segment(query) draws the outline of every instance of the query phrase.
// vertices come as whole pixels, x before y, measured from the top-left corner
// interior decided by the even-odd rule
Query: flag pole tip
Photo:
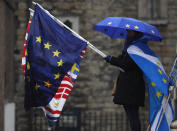
[[[32,1],[32,4],[36,5],[36,2]]]
[[[29,11],[30,11],[34,13],[34,10],[30,8],[29,7]]]

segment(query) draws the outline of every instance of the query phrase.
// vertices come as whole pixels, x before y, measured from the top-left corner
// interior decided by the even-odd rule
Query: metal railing
[[[47,120],[46,119],[42,110],[36,109],[31,111],[29,118],[29,125],[30,131],[130,131],[129,123],[123,110],[118,112],[113,112],[97,111],[85,110],[78,108],[74,108],[70,109],[64,110],[61,116],[59,121],[57,122],[55,126],[52,127],[48,126]],[[148,125],[148,112],[144,111],[140,111],[140,115],[142,130],[146,130],[146,129]]]

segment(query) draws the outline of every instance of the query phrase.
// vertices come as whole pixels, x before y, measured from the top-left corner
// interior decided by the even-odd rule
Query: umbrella
[[[112,38],[121,38],[125,39],[126,37],[127,31],[126,31],[127,29],[141,32],[147,37],[149,41],[161,41],[163,38],[160,33],[156,27],[141,21],[133,18],[121,17],[107,17],[95,26],[95,30],[99,31],[111,37]]]

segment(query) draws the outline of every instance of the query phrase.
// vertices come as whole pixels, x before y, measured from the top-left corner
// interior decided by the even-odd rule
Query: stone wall
[[[29,130],[28,127],[29,126],[28,121],[28,113],[25,112],[24,107],[24,78],[22,68],[21,61],[23,46],[25,35],[26,30],[27,26],[29,13],[28,10],[28,4],[27,0],[20,0],[18,1],[17,2],[17,8],[15,12],[15,13],[17,17],[18,22],[16,34],[16,43],[15,54],[16,68],[15,66],[16,72],[16,85],[15,83],[16,89],[15,99],[16,105],[16,129],[17,131],[21,131],[25,130],[27,131]]]
[[[4,128],[4,108],[7,103],[15,102],[14,101],[14,90],[15,92],[14,83],[14,46],[16,42],[15,39],[16,25],[16,21],[14,11],[14,4],[13,0],[10,4],[8,1],[5,1],[1,0],[0,3],[0,15],[1,19],[0,24],[0,125],[1,129],[0,130],[3,130]]]
[[[57,17],[68,16],[75,16],[79,17],[79,29],[80,35],[89,41],[99,49],[107,54],[116,56],[119,55],[123,46],[123,40],[117,39],[112,39],[98,32],[93,30],[94,26],[100,21],[105,18],[109,16],[128,17],[138,18],[138,0],[127,0],[129,1],[121,0],[50,0],[50,1],[37,0],[34,2],[39,2],[43,7],[50,11],[53,15]],[[72,106],[76,107],[80,107],[91,110],[108,111],[119,111],[123,112],[122,107],[113,104],[112,101],[111,91],[113,86],[113,80],[117,74],[116,67],[109,65],[97,54],[88,48],[88,49],[80,67],[80,73],[77,81],[66,104]],[[15,65],[16,75],[15,79],[16,81],[16,88],[15,101],[17,106],[16,111],[16,130],[20,131],[28,129],[28,113],[25,113],[23,106],[24,92],[24,86],[23,73],[21,67],[21,59],[24,37],[26,30],[27,22],[29,14],[28,7],[31,5],[29,1],[25,0],[17,1],[18,5],[15,13],[18,20],[18,25],[16,35],[17,38],[15,51],[15,55],[16,67]],[[171,67],[176,53],[177,31],[177,0],[168,0],[168,23],[164,25],[157,25],[161,33],[164,37],[163,43],[150,43],[150,47],[156,52],[165,67],[168,74]],[[145,108],[141,108],[141,111],[148,111],[148,106],[147,101]]]

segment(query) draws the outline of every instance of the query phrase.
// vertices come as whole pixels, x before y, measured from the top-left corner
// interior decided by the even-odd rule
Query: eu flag
[[[27,110],[33,107],[38,107],[42,106],[43,107],[47,105],[52,99],[56,93],[58,89],[61,82],[66,75],[68,71],[70,71],[73,65],[79,65],[81,59],[80,55],[87,45],[87,43],[74,35],[68,30],[59,24],[46,12],[37,4],[35,7],[35,12],[32,21],[28,36],[26,47],[26,60],[25,83],[25,109]]]
[[[146,82],[148,87],[149,95],[149,105],[150,119],[151,131],[155,131],[159,128],[159,131],[169,131],[171,122],[173,119],[173,109],[170,101],[168,102],[166,110],[160,125],[159,127],[158,126],[160,120],[162,115],[163,110],[165,106],[167,96],[169,95],[169,90],[168,92],[169,86],[169,82],[164,69],[159,59],[154,52],[150,49],[146,43],[147,42],[145,38],[142,38],[129,47],[127,51],[130,56],[136,63],[140,68],[144,74]]]

